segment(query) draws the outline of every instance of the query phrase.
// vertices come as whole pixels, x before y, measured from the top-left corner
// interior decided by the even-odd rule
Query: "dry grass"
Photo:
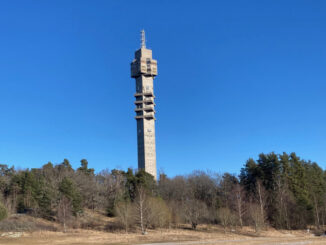
[[[56,231],[60,229],[61,228],[59,224],[42,219],[33,217],[28,215],[20,214],[15,214],[10,216],[11,217],[7,219],[0,222],[0,232],[25,232],[40,231],[44,230],[51,231]]]
[[[283,232],[273,231],[265,231],[258,237],[253,237],[249,228],[247,232],[245,228],[243,233],[248,233],[247,235],[243,234],[227,233],[225,235],[221,228],[217,227],[213,227],[213,230],[204,231],[206,230],[194,231],[181,229],[161,230],[150,230],[147,235],[141,235],[138,233],[131,233],[127,234],[115,232],[116,233],[109,232],[86,230],[81,229],[71,230],[67,233],[46,231],[24,233],[22,237],[18,238],[8,238],[6,237],[0,238],[0,244],[5,245],[23,244],[30,245],[52,244],[57,245],[63,244],[68,245],[75,245],[79,244],[84,245],[97,244],[95,245],[114,244],[137,244],[159,242],[201,241],[201,244],[252,244],[264,244],[268,245],[275,244],[296,244],[300,245],[305,244],[326,244],[326,238],[320,237],[316,237],[306,234],[302,231]],[[203,243],[203,241],[207,241],[207,243]]]
[[[102,214],[87,211],[84,216],[71,224],[77,229],[70,229],[67,233],[63,233],[60,225],[55,223],[40,219],[22,215],[9,217],[5,223],[0,222],[0,229],[2,225],[7,228],[0,231],[0,245],[7,245],[23,244],[30,245],[43,245],[47,244],[60,245],[75,245],[79,244],[83,245],[126,244],[139,244],[159,242],[201,241],[201,244],[233,244],[253,245],[263,244],[267,245],[278,244],[291,245],[316,244],[326,244],[326,238],[322,237],[316,237],[304,231],[288,231],[276,230],[271,228],[257,235],[252,228],[248,227],[234,231],[229,231],[225,233],[222,227],[218,226],[200,225],[196,231],[190,230],[188,225],[182,226],[177,229],[149,230],[147,235],[141,235],[137,229],[127,234],[118,227],[111,228],[116,224],[115,219],[109,218]],[[16,230],[9,227],[5,225],[15,223]],[[12,233],[7,231],[17,231]]]

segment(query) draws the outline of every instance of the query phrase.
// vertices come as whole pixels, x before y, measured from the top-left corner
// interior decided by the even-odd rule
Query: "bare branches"
[[[59,222],[63,224],[64,230],[65,233],[67,230],[67,223],[70,219],[72,217],[71,204],[71,199],[70,201],[67,197],[63,196],[60,200],[59,202],[57,214]]]

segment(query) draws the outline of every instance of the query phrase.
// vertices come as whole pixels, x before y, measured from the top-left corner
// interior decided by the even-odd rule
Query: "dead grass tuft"
[[[4,220],[0,222],[0,231],[5,232],[13,232],[30,231],[28,232],[37,231],[47,230],[50,231],[57,231],[57,228],[53,222],[47,221],[44,220],[39,218],[35,218],[31,216],[23,214],[15,214]]]

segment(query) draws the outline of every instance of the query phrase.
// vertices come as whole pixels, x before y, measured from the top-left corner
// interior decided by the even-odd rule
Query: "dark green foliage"
[[[6,218],[8,214],[7,210],[4,205],[0,202],[0,221]]]
[[[149,174],[143,170],[137,171],[139,172],[134,173],[132,169],[129,168],[127,172],[119,170],[111,170],[111,180],[116,186],[115,190],[111,192],[111,195],[109,195],[107,208],[106,209],[108,216],[112,217],[114,214],[116,204],[122,201],[134,201],[137,195],[137,191],[139,187],[143,187],[148,195],[151,196],[157,195],[157,186],[153,176]]]
[[[72,205],[72,212],[75,216],[82,211],[81,202],[82,201],[81,196],[78,190],[73,182],[70,178],[65,177],[61,182],[59,185],[59,190],[62,196],[66,197],[71,203]]]
[[[72,167],[68,159],[64,159],[63,163],[61,165],[65,168],[69,170],[69,171],[72,170]]]
[[[241,183],[254,198],[257,194],[255,191],[255,183],[260,179],[267,193],[267,212],[269,222],[276,227],[287,228],[304,228],[313,222],[318,226],[322,223],[321,217],[325,217],[325,199],[326,191],[325,172],[315,163],[308,162],[300,159],[295,153],[278,155],[272,153],[268,154],[260,154],[256,163],[252,158],[248,160],[245,166],[241,171],[240,178]]]
[[[261,175],[261,171],[257,165],[257,164],[251,157],[246,163],[244,167],[241,170],[239,178],[240,177],[241,184],[246,188],[248,192],[254,192],[257,178],[260,178],[262,174]]]
[[[132,201],[134,200],[137,194],[137,187],[143,186],[146,189],[148,193],[153,194],[155,193],[156,189],[156,183],[153,176],[149,174],[143,170],[139,170],[135,175],[131,168],[129,168],[127,172],[125,174],[126,182],[125,186],[126,188],[126,192],[124,196],[125,199],[128,199]]]
[[[90,176],[94,176],[94,169],[91,168],[90,170],[88,167],[88,161],[86,159],[82,159],[81,162],[81,167],[77,170],[85,174],[86,175]]]
[[[39,210],[39,215],[42,217],[47,219],[51,219],[54,213],[53,212],[51,208],[51,197],[49,193],[49,192],[46,191],[45,188],[40,191],[38,200]]]

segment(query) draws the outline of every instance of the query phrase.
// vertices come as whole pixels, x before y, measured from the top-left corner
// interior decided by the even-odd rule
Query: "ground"
[[[101,245],[108,244],[112,245],[125,244],[141,244],[152,245],[156,243],[161,243],[161,245],[168,245],[179,244],[188,245],[203,244],[207,245],[214,244],[220,244],[233,245],[237,244],[246,245],[272,245],[281,244],[285,245],[326,244],[326,237],[316,237],[311,234],[305,234],[304,231],[287,232],[277,231],[268,231],[262,232],[259,236],[251,234],[236,234],[231,232],[223,233],[225,232],[194,231],[181,229],[161,230],[150,231],[145,236],[138,233],[132,233],[126,234],[122,232],[106,232],[77,229],[71,230],[66,233],[45,231],[39,232],[10,232],[2,233],[0,240],[0,244],[5,245],[14,245],[19,244],[32,245],[43,245],[47,244],[60,245],[75,245],[79,244],[84,245]]]
[[[115,227],[116,221],[109,218],[102,214],[98,213],[89,212],[84,218],[78,219],[78,223],[74,223],[75,229],[69,229],[66,233],[62,232],[62,227],[58,223],[36,218],[26,215],[14,215],[5,221],[0,223],[0,245],[14,245],[18,244],[31,245],[94,245],[114,245],[141,244],[152,245],[158,243],[161,245],[172,245],[176,244],[183,245],[209,245],[214,244],[237,245],[274,245],[278,244],[287,245],[291,245],[326,244],[326,237],[317,237],[305,230],[298,231],[278,230],[270,228],[257,234],[251,227],[244,227],[243,229],[227,230],[225,233],[221,226],[204,225],[200,225],[196,231],[191,230],[186,224],[176,229],[164,229],[148,230],[147,235],[141,235],[139,230],[135,229],[128,233],[126,233],[119,228]]]

